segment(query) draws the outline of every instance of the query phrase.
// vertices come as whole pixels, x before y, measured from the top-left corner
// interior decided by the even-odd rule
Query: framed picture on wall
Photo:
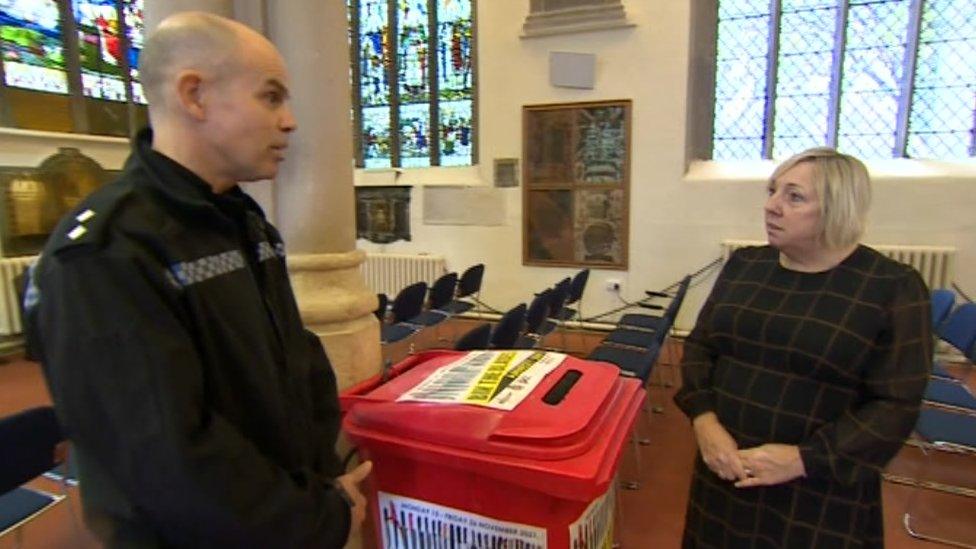
[[[630,150],[631,101],[627,100],[524,106],[523,114],[523,264],[545,266],[587,266],[610,269],[626,269],[628,265]]]

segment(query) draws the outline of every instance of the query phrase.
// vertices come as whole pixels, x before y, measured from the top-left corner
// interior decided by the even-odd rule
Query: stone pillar
[[[274,183],[275,220],[288,249],[290,272],[301,312],[307,327],[321,337],[336,371],[340,389],[379,372],[381,364],[378,323],[371,313],[376,305],[375,295],[365,287],[359,268],[366,255],[355,248],[355,210],[353,181],[347,17],[344,1],[288,0],[266,3],[264,27],[284,57],[290,75],[291,103],[298,126],[290,141],[287,157]],[[244,11],[239,0],[237,8]]]

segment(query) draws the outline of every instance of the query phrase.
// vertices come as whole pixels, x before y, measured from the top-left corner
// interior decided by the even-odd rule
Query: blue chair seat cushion
[[[532,337],[528,335],[521,335],[515,342],[512,346],[513,349],[532,349],[536,347],[539,343],[539,339]]]
[[[588,360],[608,362],[620,368],[623,374],[640,379],[646,384],[659,354],[656,349],[645,351],[640,351],[601,345],[594,349],[587,358]]]
[[[622,329],[618,328],[609,333],[604,339],[604,341],[625,345],[649,349],[657,343],[658,335],[654,333],[635,330]]]
[[[939,379],[930,379],[924,395],[924,400],[945,405],[976,410],[976,398],[961,384],[956,382]]]
[[[439,310],[432,310],[434,309],[425,311],[407,321],[411,324],[415,324],[423,326],[433,326],[442,322],[451,316],[449,313]]]
[[[933,363],[933,369],[931,373],[931,377],[939,378],[947,380],[956,380],[957,378],[950,373],[943,363],[937,361]]]
[[[916,427],[916,432],[925,440],[931,442],[945,442],[969,447],[976,450],[976,417],[937,409],[926,408],[921,411]]]
[[[567,321],[573,319],[577,315],[577,310],[572,308],[564,307],[554,315],[549,317],[561,321]]]
[[[58,502],[59,498],[23,487],[20,487],[0,496],[0,531],[3,531]]]
[[[399,323],[392,325],[383,325],[381,328],[381,343],[393,343],[405,339],[417,331],[416,327],[408,324]]]
[[[538,336],[542,337],[547,335],[551,333],[556,329],[557,325],[556,323],[548,320],[546,320],[541,323],[533,333]]]
[[[454,300],[444,306],[441,310],[451,315],[457,315],[468,311],[474,308],[474,305],[470,302],[458,300]]]
[[[653,331],[657,331],[664,327],[665,323],[664,319],[658,316],[630,313],[622,316],[618,322],[618,326],[639,328]]]

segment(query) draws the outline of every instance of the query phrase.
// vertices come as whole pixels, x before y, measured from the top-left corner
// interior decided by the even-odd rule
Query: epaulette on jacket
[[[103,244],[109,230],[110,220],[116,212],[121,203],[125,201],[125,196],[131,189],[127,186],[116,182],[100,189],[91,196],[87,198],[69,214],[60,221],[52,233],[47,249],[54,255],[70,249],[75,249],[83,247],[98,247]]]

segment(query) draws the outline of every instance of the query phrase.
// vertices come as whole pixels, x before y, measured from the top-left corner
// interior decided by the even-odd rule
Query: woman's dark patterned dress
[[[690,418],[712,410],[742,449],[772,442],[799,445],[807,476],[778,486],[739,489],[711,472],[698,455],[692,481],[683,546],[687,547],[826,548],[830,547],[883,547],[880,471],[897,452],[913,427],[931,366],[932,349],[929,292],[917,272],[862,245],[836,267],[823,273],[796,273],[779,265],[777,250],[767,246],[743,249],[734,254],[724,268],[686,343],[682,364],[684,383],[674,400]]]

